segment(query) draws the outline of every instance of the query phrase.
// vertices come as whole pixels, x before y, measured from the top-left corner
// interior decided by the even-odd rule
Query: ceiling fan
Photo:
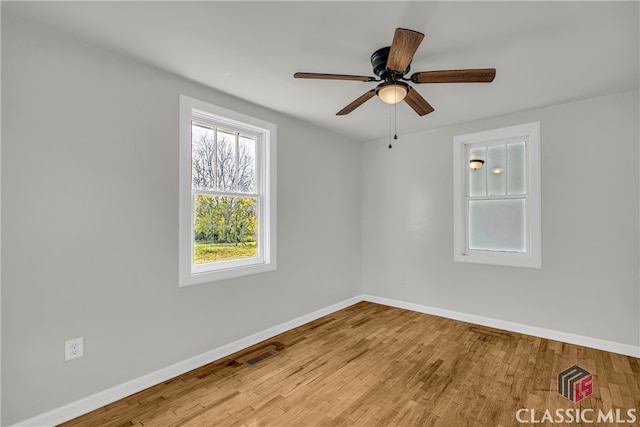
[[[431,83],[460,83],[473,82],[488,83],[493,81],[496,72],[495,68],[475,69],[430,71],[415,72],[408,78],[404,77],[410,72],[410,65],[413,57],[424,37],[423,33],[403,28],[396,28],[391,46],[379,49],[372,54],[371,61],[374,73],[377,77],[353,75],[298,72],[294,74],[294,78],[342,80],[369,82],[382,82],[362,95],[342,109],[335,115],[345,115],[351,112],[371,98],[376,95],[384,102],[390,104],[396,104],[404,100],[418,115],[423,116],[435,110],[415,89],[405,82],[409,81],[416,84]]]

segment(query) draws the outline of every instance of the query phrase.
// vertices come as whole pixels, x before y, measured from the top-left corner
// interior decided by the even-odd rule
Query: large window
[[[268,271],[275,269],[275,147],[276,127],[272,124],[181,95],[180,100],[180,252],[179,256],[180,286],[202,283]]]
[[[541,268],[540,185],[540,126],[537,122],[454,137],[454,261]]]

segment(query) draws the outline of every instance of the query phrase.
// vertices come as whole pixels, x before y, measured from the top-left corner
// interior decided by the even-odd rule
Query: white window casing
[[[472,263],[537,268],[542,268],[541,237],[541,205],[540,148],[540,122],[533,122],[525,124],[463,135],[455,136],[453,140],[454,176],[454,261]],[[507,154],[510,147],[521,147],[524,142],[524,168],[521,179],[507,177],[509,155],[505,154],[500,168],[491,168],[490,162],[485,162],[481,178],[477,179],[470,175],[479,172],[470,170],[469,161],[479,153],[486,153],[476,157],[485,161],[489,160],[490,153],[502,151]],[[491,193],[488,181],[496,178],[490,173],[503,174],[504,189],[495,193]],[[512,192],[508,191],[509,179],[517,182],[518,190]]]
[[[271,271],[276,269],[276,136],[276,126],[271,123],[201,101],[181,94],[180,98],[179,149],[179,287],[187,286]],[[194,260],[194,201],[197,196],[237,197],[255,199],[257,207],[257,256],[196,264]],[[213,129],[229,130],[236,133],[236,165],[238,153],[237,146],[238,135],[242,134],[255,140],[255,184],[251,191],[235,191],[231,189],[194,189],[192,185],[192,123],[209,126]]]

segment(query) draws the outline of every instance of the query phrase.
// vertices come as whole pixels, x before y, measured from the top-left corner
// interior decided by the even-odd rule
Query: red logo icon
[[[589,372],[577,365],[574,365],[559,373],[558,378],[558,393],[573,402],[578,402],[591,395],[593,391],[593,376]]]

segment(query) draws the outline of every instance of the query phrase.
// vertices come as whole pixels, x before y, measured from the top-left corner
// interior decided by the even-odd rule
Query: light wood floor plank
[[[275,337],[267,341],[133,395],[63,424],[63,426],[277,426],[516,426],[515,412],[522,408],[535,409],[540,415],[547,409],[591,408],[595,410],[640,409],[640,359],[370,303],[362,302]],[[575,363],[588,371],[594,376],[593,394],[577,404],[557,394],[557,374]]]

